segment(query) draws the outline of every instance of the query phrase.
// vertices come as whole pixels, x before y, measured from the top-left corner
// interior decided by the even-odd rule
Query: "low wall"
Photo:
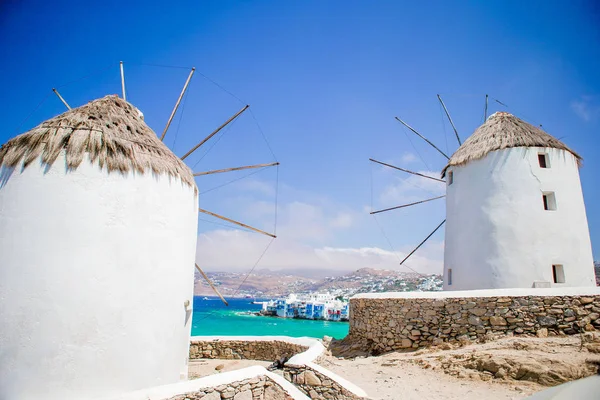
[[[253,340],[230,340],[223,338],[199,337],[192,337],[190,345],[190,359],[208,358],[211,359],[245,359],[269,361],[274,361],[284,357],[289,358],[308,349],[308,345],[303,345],[277,339],[271,339],[268,337],[264,340],[257,339]]]
[[[247,359],[271,361],[277,360],[284,356],[289,358],[284,367],[284,378],[300,391],[311,399],[329,399],[352,400],[363,399],[367,397],[364,391],[336,374],[313,362],[326,350],[319,340],[308,338],[295,338],[280,336],[268,336],[260,337],[256,336],[240,337],[207,337],[199,336],[192,338],[190,346],[190,359],[206,358],[229,359]]]
[[[553,288],[549,289],[512,289],[434,292],[415,292],[360,294],[350,299],[350,327],[349,334],[344,341],[361,344],[364,350],[374,352],[385,352],[404,349],[414,349],[444,342],[475,340],[491,333],[499,333],[511,335],[567,335],[600,328],[600,288]]]

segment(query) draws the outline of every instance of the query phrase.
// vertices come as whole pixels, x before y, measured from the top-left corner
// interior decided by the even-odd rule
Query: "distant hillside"
[[[314,292],[329,292],[336,295],[348,297],[357,293],[370,292],[397,291],[422,291],[441,290],[443,278],[439,275],[425,275],[367,268],[363,268],[348,274],[340,276],[331,276],[320,279],[313,279],[291,274],[266,270],[257,271],[246,277],[245,273],[223,272],[208,272],[207,274],[224,296],[237,296],[270,297],[285,296],[291,293]],[[202,296],[215,295],[203,278],[196,275],[195,294]]]
[[[594,264],[595,274],[596,278],[596,282],[597,286],[600,286],[600,261],[595,261]]]

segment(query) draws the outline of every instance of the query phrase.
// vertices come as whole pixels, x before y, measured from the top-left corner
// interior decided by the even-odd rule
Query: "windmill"
[[[208,143],[215,140],[214,138],[243,114],[250,109],[250,105],[247,104],[217,127],[199,142],[183,154],[180,158],[183,161],[195,153]],[[276,159],[271,149],[269,144],[261,129],[261,133],[272,155],[275,160],[270,162],[203,171],[193,173],[194,178],[200,178],[210,175],[247,170],[260,170],[271,167],[278,168],[280,164]],[[212,218],[218,219],[253,232],[269,237],[272,239],[267,246],[267,250],[275,237],[276,223],[273,232],[269,232],[209,210],[198,207],[198,213],[207,215]],[[190,71],[163,130],[160,136],[160,140],[164,142],[165,138],[185,96],[193,76],[196,71],[196,67],[191,67]],[[222,301],[225,305],[229,305],[227,301],[207,275],[197,263],[194,264],[196,269]],[[126,92],[124,66],[123,61],[119,62],[121,82],[122,96],[123,100],[127,101]],[[52,88],[53,92],[68,110],[72,110],[70,106],[67,102],[61,95],[56,88]],[[251,270],[248,275],[253,271]]]

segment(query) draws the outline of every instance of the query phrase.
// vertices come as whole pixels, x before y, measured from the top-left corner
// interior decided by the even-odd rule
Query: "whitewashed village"
[[[488,94],[480,99],[485,111],[474,129],[458,129],[450,108],[438,94],[436,105],[452,139],[443,146],[427,135],[399,117],[389,116],[417,142],[444,160],[442,169],[427,172],[413,168],[398,148],[396,161],[369,161],[393,174],[406,174],[435,186],[441,195],[425,199],[401,198],[407,202],[377,211],[360,208],[365,217],[391,218],[389,212],[436,201],[445,203],[445,216],[422,237],[405,227],[415,245],[389,251],[394,272],[375,272],[368,267],[334,277],[302,280],[268,275],[277,284],[267,288],[251,283],[267,279],[255,270],[273,243],[290,240],[296,232],[284,223],[304,224],[308,211],[297,220],[283,218],[283,230],[263,221],[255,224],[209,208],[204,200],[208,190],[199,179],[217,174],[277,168],[281,165],[249,104],[211,80],[225,95],[235,97],[237,108],[197,138],[197,128],[176,146],[179,124],[194,74],[207,77],[194,67],[165,66],[182,81],[170,108],[160,117],[136,105],[145,99],[134,63],[113,62],[113,81],[96,85],[116,93],[93,97],[81,86],[66,92],[61,85],[49,83],[50,117],[28,125],[2,142],[0,153],[0,400],[286,400],[597,399],[600,392],[600,294],[588,217],[581,177],[591,150],[566,144],[575,142],[568,126],[554,124],[555,132],[498,103],[492,112]],[[257,125],[271,160],[216,169],[199,167],[193,157],[203,158],[233,125],[245,115]],[[233,237],[237,250],[257,247],[247,233],[268,241],[265,250],[242,273],[206,271],[207,247],[200,249],[200,235],[217,249],[216,264],[233,265],[232,250],[219,247],[218,238]],[[260,318],[283,332],[285,326],[318,323],[349,329],[345,337],[256,333],[248,330],[249,322]],[[443,232],[443,252],[442,273],[397,273],[421,256],[435,235]],[[234,299],[262,307],[227,335],[196,334],[209,325],[224,321]],[[301,34],[276,43],[277,62],[292,56],[282,50],[318,29],[300,24],[299,10],[293,9],[293,19],[281,24],[290,29],[299,23]],[[359,107],[349,107],[331,120],[348,118],[364,108],[396,108],[388,96],[370,104],[359,95]],[[245,93],[273,94],[261,88],[277,81],[278,63],[245,89]],[[236,233],[220,228],[214,237],[199,229],[200,217],[244,231]],[[290,135],[279,131],[277,146],[288,149],[287,158],[293,161],[304,137],[289,145]],[[347,219],[327,219],[340,237],[353,227]],[[327,56],[300,67],[307,70],[337,55],[332,46],[320,50]],[[219,304],[199,317],[196,308],[204,301]],[[263,9],[233,20],[240,24],[269,11]],[[251,189],[277,197],[279,193],[254,182]],[[320,102],[312,87],[307,87],[316,109],[333,100]],[[262,203],[239,216],[248,217],[263,212]],[[329,75],[344,78],[343,67],[332,65]],[[358,25],[359,17],[350,24],[365,36],[370,29]],[[253,53],[270,42],[247,43]],[[250,141],[233,141],[237,151],[244,150]],[[356,185],[356,196],[369,197],[366,188]],[[197,36],[217,37],[215,27]],[[269,40],[277,40],[282,31],[268,31]],[[357,249],[340,247],[332,251],[345,254]],[[268,62],[257,65],[245,62],[262,73]],[[275,246],[274,256],[292,256]],[[346,54],[362,49],[342,46]],[[384,143],[372,151],[383,151],[391,147]],[[208,205],[224,204],[233,199],[225,198]],[[354,69],[348,74],[354,83],[358,75]],[[311,226],[311,239],[321,231]],[[358,84],[351,89],[370,93]],[[219,156],[232,164],[236,157]],[[384,73],[380,66],[370,79]],[[298,254],[311,253],[305,245]],[[262,57],[249,52],[248,60]]]

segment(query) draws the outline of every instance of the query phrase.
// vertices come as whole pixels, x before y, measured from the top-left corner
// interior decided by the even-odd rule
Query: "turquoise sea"
[[[326,335],[342,340],[347,334],[350,325],[346,322],[335,322],[282,318],[252,315],[252,312],[260,311],[261,305],[252,304],[253,299],[228,298],[229,306],[225,306],[218,297],[208,297],[208,301],[201,297],[195,297],[192,325],[192,335],[255,335],[259,336],[276,335],[282,335],[294,337],[306,336],[310,337],[321,338]],[[267,299],[256,299],[256,301],[264,301]]]

